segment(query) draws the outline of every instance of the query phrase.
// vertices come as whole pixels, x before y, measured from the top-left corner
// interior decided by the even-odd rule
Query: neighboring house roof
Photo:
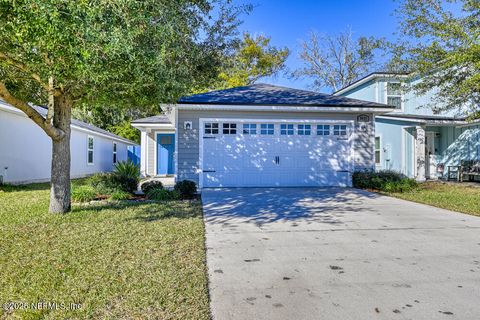
[[[136,145],[136,143],[132,141],[114,134],[110,132],[100,128],[76,119],[72,119],[71,122],[72,128],[79,128],[106,136],[112,139],[124,142],[125,143],[133,145]],[[24,114],[22,111],[11,106],[0,100],[0,107],[4,107],[8,110],[12,110],[19,113]],[[47,113],[47,109],[43,107],[39,106],[34,106],[32,107],[44,117],[46,117]]]
[[[130,123],[135,124],[142,124],[155,123],[159,123],[170,124],[171,122],[167,116],[165,115],[158,115],[156,116],[155,116],[144,118],[134,120]]]
[[[448,116],[428,115],[408,114],[385,114],[381,116],[383,116],[387,117],[402,118],[410,119],[425,120],[435,120],[454,121],[466,121],[467,117],[454,117]]]
[[[319,107],[346,107],[369,108],[390,108],[390,106],[383,104],[320,93],[266,84],[253,84],[253,85],[237,87],[229,89],[215,91],[183,97],[178,100],[179,104],[223,105],[241,105],[264,106],[296,106]]]
[[[409,75],[411,73],[405,72],[390,72],[376,71],[378,72],[373,72],[363,77],[344,87],[334,92],[333,95],[337,96],[345,92],[355,88],[373,79],[383,77],[405,77]]]
[[[73,127],[74,126],[88,130],[97,133],[107,136],[113,139],[122,141],[128,144],[132,144],[135,145],[136,143],[132,141],[112,133],[108,131],[82,121],[74,119],[71,119],[71,123]],[[34,107],[42,116],[46,117],[47,111],[47,109],[43,107],[39,106],[34,106]]]
[[[432,124],[430,125],[438,124],[442,124],[469,125],[476,125],[480,123],[480,119],[472,120],[468,120],[468,117],[454,117],[448,116],[428,115],[406,114],[384,114],[376,118],[385,118],[397,120],[401,120],[414,122],[424,124]]]

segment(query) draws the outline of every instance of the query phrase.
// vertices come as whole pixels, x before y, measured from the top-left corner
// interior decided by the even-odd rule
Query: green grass
[[[169,319],[209,319],[204,240],[204,230],[201,215],[201,204],[197,201],[180,201],[134,204],[120,202],[106,206],[74,206],[71,213],[64,215],[47,214],[49,192],[48,185],[36,184],[23,187],[0,186],[0,303],[13,302],[35,303],[39,302],[76,303],[82,306],[77,310],[47,310],[7,311],[0,309],[0,318],[45,319],[86,319],[130,319],[134,318]],[[82,180],[73,183],[82,184]]]
[[[399,198],[412,201],[426,204],[446,209],[478,216],[480,216],[480,187],[459,184],[436,182],[428,182],[420,185],[418,189],[410,192],[400,193],[388,193],[388,195]]]

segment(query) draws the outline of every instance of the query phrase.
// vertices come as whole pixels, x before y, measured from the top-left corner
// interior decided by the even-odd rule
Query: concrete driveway
[[[212,312],[214,319],[454,319],[480,319],[480,218],[356,190],[335,188],[315,189],[288,188],[284,189],[236,189],[204,190],[202,194],[206,226],[207,259]]]

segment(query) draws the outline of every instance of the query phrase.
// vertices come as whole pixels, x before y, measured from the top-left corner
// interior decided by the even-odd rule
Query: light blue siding
[[[344,95],[350,98],[368,101],[376,101],[377,90],[377,86],[375,82],[371,81],[368,82],[357,87],[347,92],[349,93]]]
[[[430,126],[412,121],[376,118],[375,126],[376,136],[381,137],[381,163],[376,166],[376,170],[386,169],[401,172],[410,177],[414,177],[416,163],[415,158],[415,147],[416,125],[422,125],[426,132],[435,132],[434,139],[435,146],[434,159],[437,164],[452,165],[459,165],[461,160],[480,159],[480,125],[474,125],[463,127],[457,127],[453,124],[442,126]],[[345,91],[342,96],[381,103],[387,103],[386,90],[387,82],[398,82],[406,79],[384,76],[379,76],[359,86]],[[404,114],[425,115],[435,115],[432,109],[436,88],[423,95],[416,95],[414,91],[408,89],[403,96],[403,111],[397,110],[391,113],[400,117]],[[454,110],[447,112],[442,112],[441,116],[462,116],[461,112]],[[409,86],[417,84],[421,79],[415,78],[410,80]]]
[[[414,131],[407,128],[416,125],[411,122],[377,118],[375,125],[375,135],[381,138],[381,164],[376,167],[377,170],[393,170],[407,175],[413,177],[413,169]]]

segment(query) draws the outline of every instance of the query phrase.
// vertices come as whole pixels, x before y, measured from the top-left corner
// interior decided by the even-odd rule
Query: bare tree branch
[[[320,90],[326,87],[336,91],[350,84],[369,71],[374,64],[372,51],[380,47],[380,41],[370,38],[361,37],[355,41],[352,36],[352,32],[348,29],[345,31],[333,36],[312,32],[308,40],[301,42],[301,50],[300,57],[304,62],[304,67],[293,72],[294,78],[301,78],[303,77],[312,78],[314,82],[313,86],[315,90]]]
[[[0,82],[0,97],[8,103],[14,107],[22,111],[39,126],[45,131],[48,136],[55,140],[59,140],[63,138],[65,134],[63,131],[53,126],[52,122],[47,122],[39,112],[29,105],[23,101],[11,95],[3,82]]]

